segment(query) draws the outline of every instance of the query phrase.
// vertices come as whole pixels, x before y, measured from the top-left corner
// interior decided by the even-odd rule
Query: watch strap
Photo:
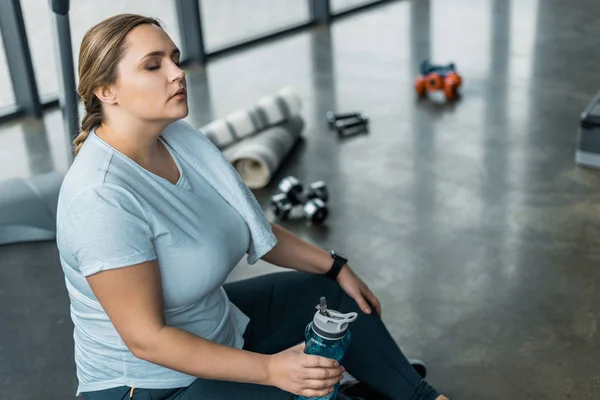
[[[346,262],[343,258],[339,258],[334,256],[334,261],[332,266],[326,274],[326,276],[330,279],[335,281],[340,272],[342,268]]]

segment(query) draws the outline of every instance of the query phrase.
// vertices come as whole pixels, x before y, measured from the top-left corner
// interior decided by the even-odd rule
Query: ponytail
[[[86,113],[82,120],[80,134],[74,139],[73,143],[75,147],[75,155],[77,155],[82,145],[89,135],[92,129],[101,124],[103,119],[102,108],[101,103],[95,95],[92,95],[90,107],[86,107]]]

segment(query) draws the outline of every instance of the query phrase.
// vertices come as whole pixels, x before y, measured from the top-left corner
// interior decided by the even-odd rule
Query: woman
[[[311,319],[319,296],[327,296],[330,307],[344,312],[363,311],[352,327],[354,339],[343,362],[352,375],[392,399],[445,399],[417,375],[393,341],[379,318],[379,301],[345,261],[303,241],[285,229],[268,223],[255,199],[218,150],[209,141],[182,120],[188,113],[185,74],[179,67],[179,51],[156,20],[130,14],[111,17],[88,30],[81,45],[79,63],[79,91],[86,110],[81,133],[75,141],[77,155],[61,187],[57,221],[57,243],[71,303],[79,391],[87,399],[287,399],[293,393],[309,397],[326,395],[340,379],[345,369],[332,360],[302,353],[304,326]],[[251,264],[260,259],[298,272],[284,272],[224,285],[227,275],[246,253]]]

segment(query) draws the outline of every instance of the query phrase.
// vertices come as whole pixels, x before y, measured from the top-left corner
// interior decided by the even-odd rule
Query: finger
[[[339,367],[339,363],[336,360],[324,357],[314,355],[310,355],[306,354],[303,361],[302,366],[310,368],[318,367],[325,368],[335,368]]]
[[[362,294],[361,292],[360,294],[353,296],[353,298],[356,302],[359,307],[363,312],[367,314],[371,314],[371,309]]]
[[[376,296],[374,295],[370,289],[366,289],[366,291],[365,295],[370,304],[374,307],[378,315],[381,315],[381,306],[380,302]]]
[[[334,377],[336,378],[332,378],[325,380],[309,380],[305,381],[306,389],[320,390],[324,390],[328,389],[333,388],[334,385],[340,382],[341,378],[339,377]]]
[[[343,367],[329,368],[315,367],[317,368],[305,368],[305,379],[310,380],[324,380],[342,376],[344,371],[345,371]]]

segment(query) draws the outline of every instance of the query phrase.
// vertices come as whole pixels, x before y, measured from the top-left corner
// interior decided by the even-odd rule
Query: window
[[[161,20],[166,31],[177,45],[181,46],[174,2],[161,0],[104,0],[103,2],[93,1],[70,1],[70,19],[73,53],[73,58],[76,74],[80,44],[86,31],[93,25],[110,16],[122,13],[136,13],[157,18]],[[58,72],[53,29],[54,19],[50,9],[48,0],[21,0],[22,7],[37,84],[42,100],[56,96],[59,86],[58,81],[59,77]]]
[[[367,4],[377,2],[377,0],[330,0],[331,11],[333,14],[341,12],[350,9]]]
[[[7,114],[2,109],[10,107],[15,105],[15,101],[12,83],[6,59],[6,56],[2,39],[1,34],[0,35],[0,115]]]
[[[309,21],[308,0],[256,0],[250,1],[228,0],[200,0],[201,11],[206,51],[209,52],[217,48],[266,34],[273,31],[297,24]]]

